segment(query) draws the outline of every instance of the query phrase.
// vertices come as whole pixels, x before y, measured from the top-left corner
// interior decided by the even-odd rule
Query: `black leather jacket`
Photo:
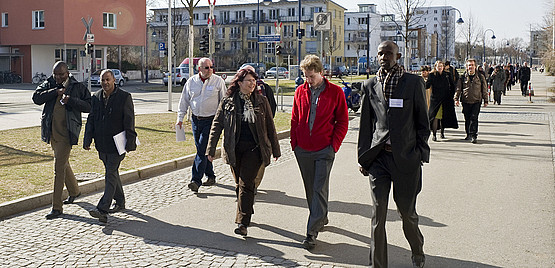
[[[71,74],[69,77],[69,82],[65,94],[71,96],[65,106],[66,114],[67,128],[69,132],[70,145],[75,145],[77,144],[82,125],[82,120],[81,113],[83,112],[88,113],[91,108],[91,93],[85,85],[77,81]],[[32,99],[35,104],[40,105],[45,104],[42,114],[41,121],[41,139],[49,144],[52,132],[52,121],[55,102],[58,96],[56,80],[51,75],[48,79],[38,86],[33,95]]]

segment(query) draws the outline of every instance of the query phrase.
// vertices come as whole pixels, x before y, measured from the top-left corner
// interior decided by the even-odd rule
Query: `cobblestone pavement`
[[[41,266],[74,267],[222,267],[339,267],[311,262],[299,262],[292,260],[200,247],[157,241],[126,235],[111,234],[116,227],[130,220],[141,221],[141,216],[195,195],[186,187],[190,179],[191,168],[186,168],[124,186],[128,207],[126,213],[117,213],[110,216],[107,224],[102,224],[90,216],[87,211],[94,208],[102,193],[95,194],[79,198],[74,205],[65,205],[63,218],[51,220],[44,219],[50,208],[44,208],[11,217],[0,222],[0,267],[37,267]],[[217,178],[219,184],[233,185],[234,181],[228,166],[219,158],[214,164],[216,174],[223,174]],[[295,158],[291,150],[282,150],[282,156],[278,162],[272,162],[273,167]],[[289,144],[288,138],[280,142],[282,148],[288,148]]]

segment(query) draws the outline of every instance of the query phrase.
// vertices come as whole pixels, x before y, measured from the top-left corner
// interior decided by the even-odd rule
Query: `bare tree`
[[[200,0],[180,0],[185,7],[189,14],[189,32],[188,30],[189,36],[189,77],[193,77],[193,55],[194,33],[194,8],[199,4]]]
[[[475,17],[473,16],[471,11],[468,15],[468,17],[465,22],[465,26],[467,26],[463,28],[463,32],[462,32],[464,36],[466,45],[466,55],[465,59],[467,59],[471,57],[472,52],[472,48],[475,47],[478,42],[482,38],[481,33],[483,33],[482,29],[481,31],[481,26],[477,23]]]
[[[400,16],[402,25],[399,25],[397,20],[394,20],[395,24],[404,28],[401,32],[401,36],[403,37],[405,44],[405,50],[403,54],[405,67],[409,68],[410,49],[410,45],[409,38],[411,33],[415,31],[420,22],[421,19],[424,14],[418,14],[417,11],[420,8],[424,7],[426,0],[387,0],[385,6],[387,13],[392,13]]]

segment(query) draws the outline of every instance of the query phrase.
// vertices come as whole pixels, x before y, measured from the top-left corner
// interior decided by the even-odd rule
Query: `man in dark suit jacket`
[[[403,222],[403,231],[412,249],[412,262],[415,267],[423,267],[425,259],[423,251],[423,237],[418,226],[418,216],[415,209],[417,196],[421,189],[422,180],[421,164],[429,161],[430,149],[427,142],[430,132],[424,89],[424,83],[421,77],[407,73],[396,62],[401,56],[397,45],[389,40],[380,44],[378,48],[378,57],[381,67],[376,76],[363,84],[364,95],[362,105],[358,144],[358,160],[361,171],[365,176],[369,175],[375,212],[372,216],[372,233],[370,259],[372,267],[387,267],[387,244],[385,227],[390,189],[393,182],[394,199]]]
[[[524,64],[519,70],[519,77],[521,89],[521,92],[523,96],[526,96],[528,83],[530,79],[531,75],[531,71],[529,67],[527,62],[524,62]]]
[[[93,95],[91,103],[92,108],[87,120],[85,131],[83,148],[89,151],[93,138],[95,143],[95,147],[99,154],[99,158],[103,161],[105,168],[105,188],[104,193],[98,204],[94,210],[89,211],[90,215],[98,219],[102,222],[107,222],[107,214],[119,211],[125,209],[125,198],[118,170],[121,162],[125,158],[125,153],[120,154],[114,141],[114,136],[124,131],[126,140],[125,147],[125,152],[134,151],[136,148],[136,140],[134,107],[131,94],[121,89],[115,85],[115,78],[112,70],[106,69],[100,73],[102,90],[99,90]],[[114,205],[111,209],[112,200],[116,200]]]

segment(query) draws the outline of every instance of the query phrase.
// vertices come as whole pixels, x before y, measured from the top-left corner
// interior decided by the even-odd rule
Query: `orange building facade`
[[[92,18],[93,22],[90,28],[91,32],[94,36],[94,52],[92,56],[93,69],[107,68],[107,46],[145,46],[146,30],[146,0],[0,0],[0,71],[12,71],[19,74],[23,77],[23,82],[31,82],[33,76],[37,73],[51,74],[53,64],[60,59],[67,62],[71,72],[78,80],[83,81],[88,70],[88,57],[85,53],[85,36],[86,28],[82,18],[87,22]]]

